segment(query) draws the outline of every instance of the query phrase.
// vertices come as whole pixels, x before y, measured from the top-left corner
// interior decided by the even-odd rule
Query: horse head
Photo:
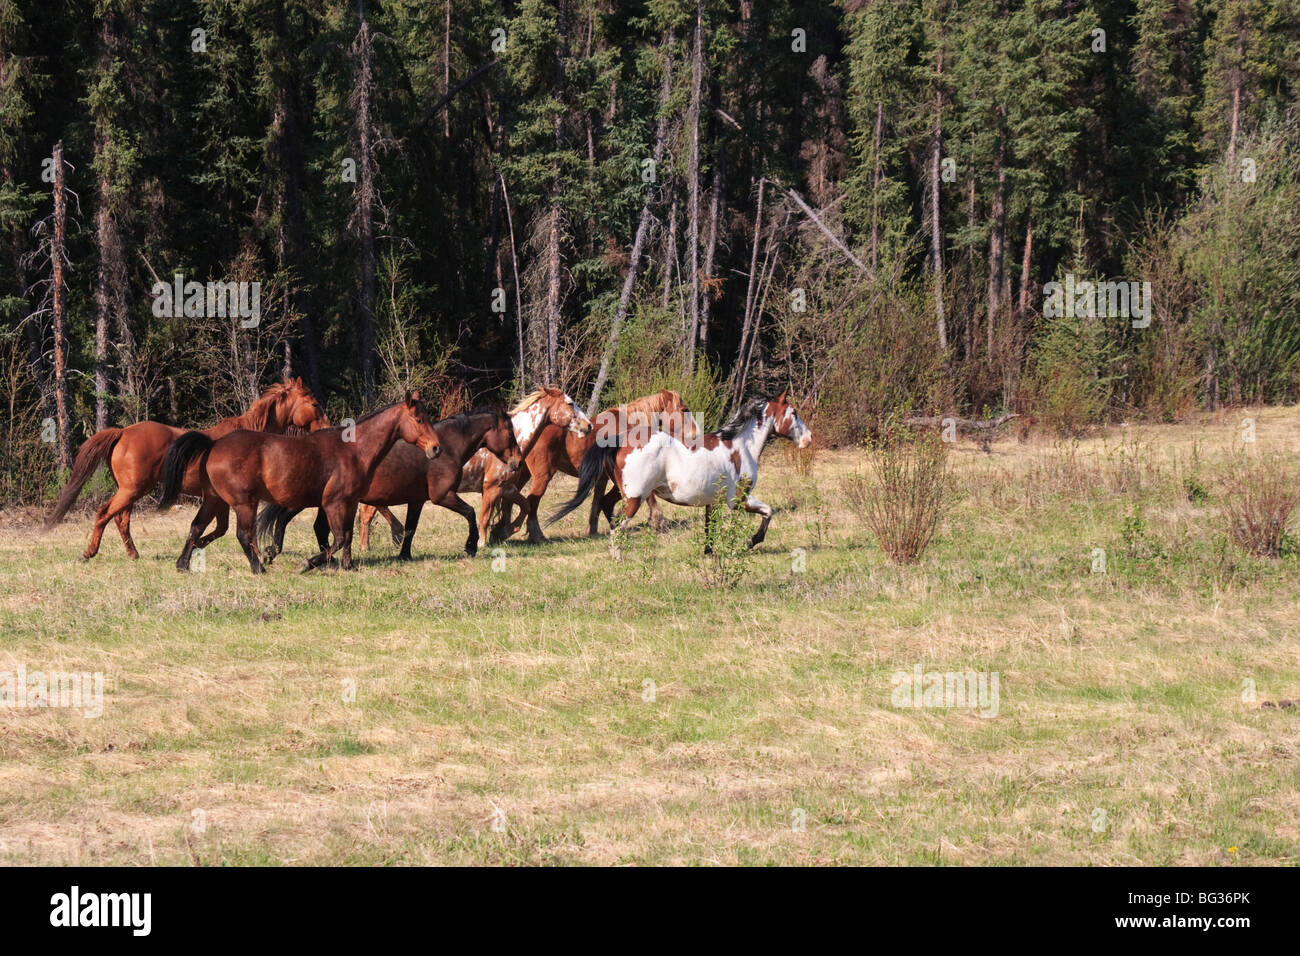
[[[330,423],[326,414],[320,404],[310,390],[302,381],[301,377],[286,379],[281,385],[281,391],[277,400],[275,413],[283,428],[311,432],[330,427]]]
[[[439,454],[441,449],[426,408],[418,390],[407,392],[398,423],[398,431],[401,439],[415,445],[425,452],[427,459],[433,459]]]
[[[783,390],[778,396],[767,403],[765,413],[774,420],[776,433],[795,442],[797,447],[801,449],[809,447],[813,440],[811,429],[801,419],[787,397],[788,390]]]

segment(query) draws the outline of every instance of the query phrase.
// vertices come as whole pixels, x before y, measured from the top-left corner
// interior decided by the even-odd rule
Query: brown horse
[[[129,532],[133,505],[159,483],[165,454],[172,443],[187,430],[149,420],[125,427],[100,430],[81,446],[68,481],[46,523],[47,528],[60,522],[77,499],[83,485],[100,465],[107,461],[119,488],[99,510],[82,561],[95,557],[107,523],[114,519],[130,559],[140,557]],[[313,431],[329,426],[323,409],[299,377],[272,385],[244,414],[224,419],[203,433],[214,440],[238,429],[278,433],[293,429]],[[186,473],[183,492],[197,496],[200,492],[197,467]]]
[[[680,440],[691,442],[700,434],[697,423],[677,392],[665,389],[602,412],[596,416],[594,430],[586,435],[575,435],[556,428],[546,428],[525,458],[525,468],[507,479],[520,488],[531,475],[532,483],[527,496],[525,513],[508,529],[511,535],[526,516],[530,543],[546,541],[537,518],[539,503],[554,475],[561,472],[578,477],[584,455],[596,444],[616,441],[621,445],[640,446],[662,427]],[[589,516],[589,536],[597,537],[599,516],[603,510],[608,521],[619,498],[617,488],[606,493],[606,477],[603,473],[598,476]],[[652,527],[661,528],[667,523],[652,493],[647,500]],[[504,496],[517,500],[510,489],[502,489]],[[501,524],[508,524],[509,504]]]
[[[351,569],[351,538],[357,503],[382,459],[399,439],[419,446],[430,460],[439,453],[438,441],[418,392],[407,393],[406,399],[369,414],[347,428],[322,429],[304,437],[275,436],[240,429],[216,441],[200,432],[188,432],[174,443],[164,462],[162,508],[175,501],[182,488],[183,476],[193,460],[199,463],[203,501],[176,566],[184,572],[204,526],[222,512],[234,508],[237,524],[236,533],[254,574],[264,573],[254,533],[258,501],[268,501],[288,509],[321,508],[326,514],[334,541],[322,553],[304,563],[303,571],[327,563],[336,551],[341,551],[340,566]]]
[[[505,459],[505,466],[513,470],[522,462],[522,453],[517,444],[510,416],[499,410],[489,408],[463,412],[433,424],[442,452],[430,462],[413,445],[397,442],[379,464],[361,498],[363,510],[359,545],[368,550],[368,511],[373,515],[373,505],[407,504],[405,528],[394,528],[394,544],[401,547],[400,558],[409,561],[411,545],[425,501],[432,501],[461,515],[468,523],[470,532],[464,549],[470,557],[476,555],[479,537],[473,508],[456,495],[463,464],[481,448],[491,451],[494,460]],[[284,529],[296,513],[272,504],[262,509],[257,520],[257,535],[263,546],[267,566],[283,548]],[[322,551],[327,547],[329,528],[322,512],[318,512],[314,528]]]
[[[487,535],[487,525],[497,499],[503,494],[522,505],[524,500],[511,480],[517,469],[488,446],[481,449],[462,465],[459,483],[449,492],[451,503],[428,496],[413,504],[408,502],[407,524],[405,530],[386,505],[403,503],[405,499],[393,494],[385,502],[369,496],[361,511],[360,547],[369,548],[369,525],[376,512],[383,515],[392,529],[394,541],[404,540],[404,549],[409,549],[410,534],[414,533],[410,507],[416,507],[414,522],[418,522],[419,508],[424,500],[432,500],[465,516],[471,523],[470,538],[465,549],[471,556],[476,553],[478,541]],[[570,435],[580,439],[592,433],[593,424],[578,408],[569,396],[556,387],[544,387],[526,396],[510,412],[516,440],[522,455],[527,457],[546,433],[553,432],[561,436]],[[473,511],[455,492],[483,494],[477,528],[473,527]],[[410,487],[415,487],[414,475],[407,475]]]

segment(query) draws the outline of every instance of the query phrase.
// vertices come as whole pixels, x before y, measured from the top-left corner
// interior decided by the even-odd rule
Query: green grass
[[[1215,864],[1300,862],[1300,751],[1297,710],[1261,709],[1258,701],[1300,697],[1299,556],[1260,561],[1226,547],[1215,499],[1232,455],[1233,416],[1186,425],[1131,428],[1068,448],[1049,442],[960,445],[951,456],[959,496],[927,553],[911,568],[889,565],[839,490],[863,459],[854,451],[821,453],[809,475],[798,475],[779,444],[768,450],[757,494],[777,509],[767,537],[732,587],[698,558],[700,513],[668,507],[674,529],[656,537],[637,519],[616,561],[606,542],[581,538],[585,512],[556,527],[551,544],[506,543],[504,571],[494,572],[489,547],[474,561],[459,555],[465,525],[446,511],[426,509],[410,564],[396,561],[384,533],[357,572],[294,573],[312,537],[306,518],[292,525],[287,553],[263,579],[252,578],[232,533],[208,549],[205,572],[181,576],[172,567],[191,513],[136,512],[141,561],[127,562],[112,527],[93,563],[76,563],[89,527],[83,515],[50,532],[0,511],[0,670],[102,670],[106,687],[103,718],[62,710],[0,710],[0,861],[12,863],[379,864],[421,863],[776,864]],[[924,670],[999,672],[999,713],[891,706],[892,674]],[[1297,410],[1255,412],[1261,447],[1300,448]],[[1194,441],[1202,496],[1186,493]],[[1093,548],[1106,549],[1107,573],[1091,573]],[[806,571],[794,572],[794,548],[806,549]],[[1257,701],[1242,700],[1245,679],[1255,682]]]

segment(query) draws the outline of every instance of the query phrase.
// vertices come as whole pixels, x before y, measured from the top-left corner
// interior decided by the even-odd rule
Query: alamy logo
[[[77,885],[73,885],[68,893],[56,893],[51,898],[50,925],[56,927],[129,927],[137,937],[150,935],[151,929],[151,893],[82,893]]]
[[[241,328],[253,328],[260,324],[260,282],[234,282],[210,281],[205,284],[195,281],[186,282],[183,275],[177,273],[171,285],[158,280],[152,288],[153,300],[152,312],[157,317],[224,317],[239,318]]]
[[[1065,317],[1095,318],[1100,316],[1130,318],[1134,329],[1146,328],[1150,325],[1152,302],[1151,282],[1078,281],[1073,273],[1067,273],[1064,283],[1053,281],[1044,284],[1044,316],[1048,318]]]
[[[981,717],[996,717],[999,709],[999,672],[922,672],[921,664],[916,664],[912,672],[898,671],[891,678],[892,691],[891,702],[895,708],[961,708],[978,709]]]
[[[0,671],[0,707],[19,709],[52,708],[80,708],[86,718],[97,718],[103,715],[103,692],[104,676],[102,672],[59,672],[28,671],[21,663],[16,672]]]

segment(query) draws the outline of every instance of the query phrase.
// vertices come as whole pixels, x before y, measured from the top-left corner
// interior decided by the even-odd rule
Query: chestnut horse
[[[577,493],[548,520],[553,523],[577,508],[594,487],[601,473],[612,478],[625,498],[625,521],[634,517],[642,500],[652,493],[678,505],[704,507],[706,527],[720,492],[728,509],[741,504],[748,512],[762,515],[762,522],[748,545],[752,548],[764,539],[773,510],[751,493],[757,481],[759,459],[768,438],[774,432],[806,449],[812,442],[812,432],[799,417],[784,391],[774,398],[751,400],[724,428],[688,445],[661,431],[640,447],[603,442],[593,445],[582,462]]]
[[[202,502],[176,566],[184,572],[203,529],[214,516],[234,508],[237,524],[236,533],[254,574],[264,573],[254,532],[258,502],[264,500],[288,509],[321,508],[327,517],[334,542],[304,564],[303,571],[327,563],[336,551],[341,551],[340,566],[351,569],[351,538],[357,503],[382,459],[399,439],[419,446],[430,460],[439,453],[438,441],[418,392],[408,392],[405,400],[370,413],[347,428],[322,429],[303,437],[288,437],[238,430],[215,441],[200,432],[188,432],[174,443],[164,462],[162,508],[174,502],[182,488],[182,477],[192,461],[198,459],[202,488]]]
[[[171,443],[187,430],[152,421],[145,421],[122,428],[103,429],[92,436],[80,447],[69,479],[45,525],[50,527],[60,522],[76,500],[83,486],[99,465],[107,462],[118,486],[117,491],[98,511],[90,539],[81,560],[88,560],[96,555],[107,523],[114,519],[130,559],[137,559],[139,555],[130,533],[130,520],[134,504],[154,487],[160,479],[164,457]],[[215,440],[238,429],[280,433],[293,429],[312,431],[328,426],[328,420],[316,399],[298,377],[270,386],[244,414],[224,419],[203,433]],[[200,494],[197,468],[186,472],[183,492],[193,495]]]
[[[594,445],[612,442],[639,447],[662,427],[681,440],[691,442],[699,436],[699,427],[678,392],[665,389],[599,413],[594,420],[594,431],[586,435],[575,435],[554,427],[545,429],[525,460],[526,467],[509,479],[517,490],[531,475],[532,483],[527,496],[525,514],[511,524],[508,533],[513,534],[521,520],[527,518],[530,543],[545,541],[538,519],[539,503],[554,475],[559,472],[578,477],[584,456]],[[603,473],[598,476],[589,516],[588,536],[597,537],[599,516],[602,510],[609,520],[619,497],[616,488],[605,494],[606,479]],[[652,494],[647,499],[652,527],[657,529],[667,524]],[[507,522],[510,508],[507,504],[498,533]],[[502,490],[510,498],[510,490]]]
[[[495,503],[501,494],[514,494],[516,502],[524,504],[511,480],[518,466],[502,459],[489,444],[480,449],[461,465],[458,482],[443,499],[434,498],[432,484],[425,496],[414,502],[401,495],[366,497],[361,513],[360,547],[369,548],[369,525],[377,511],[389,521],[395,543],[402,540],[404,556],[409,556],[410,541],[424,500],[432,500],[465,516],[470,524],[470,537],[465,550],[471,557],[476,553],[479,540],[487,534],[487,525]],[[523,456],[528,456],[538,442],[549,432],[581,438],[592,433],[593,425],[567,394],[555,387],[544,387],[529,394],[509,412],[518,448]],[[455,492],[482,493],[478,528],[474,527],[473,510]],[[405,530],[386,506],[405,502],[408,506]],[[403,480],[412,491],[419,485],[416,476],[409,470]],[[402,487],[401,481],[394,480],[393,487]]]
[[[477,553],[478,535],[473,508],[456,495],[462,466],[481,447],[504,459],[512,470],[522,462],[522,453],[518,446],[510,417],[498,409],[483,408],[451,416],[434,424],[441,452],[430,462],[412,444],[396,443],[381,461],[361,498],[364,508],[376,504],[407,504],[405,529],[394,530],[394,544],[401,547],[400,558],[409,561],[411,544],[424,502],[430,500],[461,515],[469,523],[469,536],[465,548],[470,557]],[[285,528],[296,512],[269,504],[258,516],[256,526],[267,566],[282,549]],[[329,529],[323,512],[318,512],[314,528],[321,550],[327,547]],[[359,545],[368,549],[368,524],[363,510]]]

